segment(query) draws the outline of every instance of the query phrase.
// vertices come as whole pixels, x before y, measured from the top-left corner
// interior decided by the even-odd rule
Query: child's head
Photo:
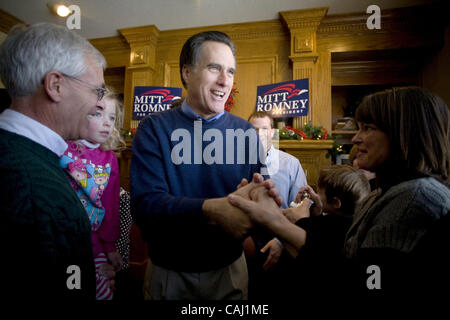
[[[334,213],[344,215],[353,215],[356,207],[360,202],[364,198],[370,193],[370,185],[368,180],[364,174],[351,166],[345,165],[336,165],[329,168],[323,169],[320,172],[318,182],[318,192],[323,205],[323,211],[329,213]]]
[[[116,93],[111,88],[107,88],[108,90],[104,97],[105,105],[105,110],[97,110],[95,114],[88,117],[89,127],[89,135],[87,139],[89,142],[101,145],[101,149],[105,151],[118,149],[120,146],[124,146],[125,144],[120,134],[120,129],[123,123],[123,105]]]

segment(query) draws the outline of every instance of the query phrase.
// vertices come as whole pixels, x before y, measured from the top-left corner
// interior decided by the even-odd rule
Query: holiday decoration
[[[328,133],[326,129],[320,126],[313,126],[311,122],[308,122],[303,128],[303,130],[296,129],[289,126],[285,126],[280,130],[279,135],[280,139],[301,140],[305,139],[322,140],[328,140]]]
[[[333,148],[328,151],[327,157],[332,156],[334,160],[335,156],[344,152],[342,145],[337,144],[335,136],[329,136],[328,131],[324,128],[320,126],[313,126],[311,122],[308,122],[303,128],[303,130],[293,128],[289,126],[286,126],[279,130],[279,139],[284,140],[305,140],[303,139],[312,140],[333,140]]]
[[[233,88],[230,93],[228,98],[225,104],[225,109],[227,112],[231,112],[231,111],[234,106],[234,98],[237,93],[239,93],[239,91],[235,88]]]

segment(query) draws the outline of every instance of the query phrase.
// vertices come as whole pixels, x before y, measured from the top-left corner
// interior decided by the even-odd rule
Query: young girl
[[[111,300],[113,296],[109,279],[101,275],[99,271],[102,265],[109,262],[114,268],[116,272],[122,268],[122,260],[114,245],[120,234],[119,213],[119,196],[120,188],[118,162],[113,150],[124,144],[119,132],[121,126],[123,105],[112,91],[108,90],[104,97],[105,101],[105,110],[96,110],[96,113],[88,116],[89,133],[87,140],[68,141],[68,148],[60,160],[61,167],[67,172],[71,185],[79,197],[91,222],[93,252],[96,269],[96,300]]]

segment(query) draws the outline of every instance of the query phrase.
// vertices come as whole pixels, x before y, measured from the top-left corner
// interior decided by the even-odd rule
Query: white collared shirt
[[[5,130],[25,137],[39,144],[55,153],[60,157],[64,152],[68,146],[62,137],[48,127],[33,119],[21,113],[11,109],[5,109],[0,115],[0,128]]]
[[[295,157],[287,153],[277,149],[272,145],[267,154],[265,163],[267,167],[271,179],[275,182],[283,201],[281,208],[287,208],[292,201],[295,201],[296,196],[300,188],[307,185],[307,179],[299,160]]]
[[[101,145],[99,144],[94,144],[84,139],[82,139],[80,140],[82,144],[91,149],[95,149],[99,147]]]
[[[211,118],[210,119],[206,119],[200,116],[193,110],[191,106],[188,105],[186,100],[185,98],[182,104],[181,109],[186,115],[192,119],[196,120],[200,120],[205,122],[208,123],[217,120],[225,114],[225,111],[223,111],[217,114]]]

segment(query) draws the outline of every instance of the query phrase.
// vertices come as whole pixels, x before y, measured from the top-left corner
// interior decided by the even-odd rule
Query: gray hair
[[[76,77],[84,73],[87,68],[85,57],[90,55],[98,65],[105,69],[106,65],[106,61],[102,54],[85,39],[80,36],[73,31],[70,31],[64,27],[48,23],[39,23],[26,27],[22,25],[17,25],[13,27],[0,47],[0,72],[1,78],[9,93],[12,98],[30,95],[34,93],[42,84],[43,79],[49,71],[55,70],[70,76]]]

